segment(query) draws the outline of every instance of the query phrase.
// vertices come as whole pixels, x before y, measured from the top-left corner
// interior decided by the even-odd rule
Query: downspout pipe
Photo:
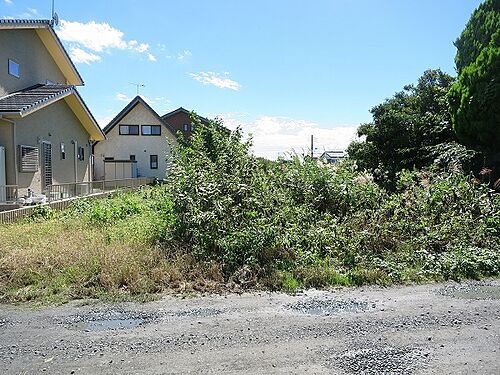
[[[77,183],[78,169],[78,143],[76,140],[72,140],[71,142],[74,146],[74,182]]]

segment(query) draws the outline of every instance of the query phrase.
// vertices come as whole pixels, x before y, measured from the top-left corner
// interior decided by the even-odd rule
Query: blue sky
[[[296,0],[250,1],[216,0],[206,1],[114,0],[56,1],[56,10],[62,21],[58,31],[87,85],[79,90],[101,125],[105,125],[135,94],[134,82],[146,84],[140,91],[160,114],[181,106],[208,116],[221,116],[231,128],[240,123],[246,131],[254,134],[256,154],[272,157],[293,147],[296,151],[309,146],[308,134],[315,134],[318,150],[345,147],[353,136],[356,125],[371,120],[369,109],[416,79],[428,68],[440,68],[454,75],[455,48],[452,43],[464,27],[472,11],[480,4],[480,0],[330,0],[300,1]],[[0,16],[19,18],[49,18],[51,0],[0,0]]]

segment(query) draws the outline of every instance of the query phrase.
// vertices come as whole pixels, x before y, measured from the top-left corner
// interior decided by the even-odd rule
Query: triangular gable
[[[72,61],[59,38],[56,34],[52,26],[52,21],[46,20],[22,20],[0,19],[0,30],[5,29],[31,29],[35,31],[48,51],[52,58],[63,74],[66,79],[68,84],[80,86],[84,85],[83,80]]]
[[[129,112],[133,110],[136,105],[141,104],[154,115],[154,117],[158,119],[158,121],[162,124],[175,136],[175,132],[170,125],[165,122],[151,106],[144,100],[140,96],[136,96],[129,104],[122,109],[109,124],[105,126],[103,130],[105,134],[108,134]]]

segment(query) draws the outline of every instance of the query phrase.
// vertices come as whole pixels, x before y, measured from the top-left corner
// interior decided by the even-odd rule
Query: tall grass
[[[31,301],[60,302],[78,298],[100,298],[117,299],[144,298],[151,294],[168,290],[181,293],[196,290],[216,290],[220,288],[220,276],[216,266],[194,260],[189,254],[183,253],[174,248],[166,249],[157,242],[158,226],[166,223],[160,223],[156,203],[151,196],[160,193],[160,189],[148,188],[138,192],[120,194],[114,197],[100,200],[82,200],[66,211],[59,213],[43,210],[24,222],[8,225],[0,225],[0,301]]]

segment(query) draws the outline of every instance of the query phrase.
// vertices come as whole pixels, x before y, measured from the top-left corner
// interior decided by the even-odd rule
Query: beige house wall
[[[112,157],[116,160],[129,160],[130,155],[135,155],[137,162],[138,177],[151,177],[164,178],[169,167],[167,160],[167,156],[171,154],[171,144],[176,144],[176,138],[148,108],[138,102],[133,109],[117,124],[106,134],[107,140],[97,143],[94,148],[94,179],[99,180],[104,179],[104,157]],[[145,136],[141,135],[141,125],[162,125],[161,136]],[[119,125],[139,125],[139,135],[119,135]],[[158,155],[158,169],[150,169],[150,155]]]
[[[75,182],[75,163],[76,165],[76,182],[90,181],[90,162],[91,148],[89,144],[89,135],[63,98],[55,103],[40,110],[24,118],[16,120],[15,131],[16,145],[24,145],[38,147],[41,157],[41,144],[44,140],[52,145],[52,166],[53,184],[57,184]],[[20,195],[26,194],[28,187],[37,193],[43,192],[41,167],[37,172],[18,172],[18,179],[17,184],[20,189]],[[75,147],[84,147],[84,160],[77,160],[77,153]],[[62,159],[61,150],[61,143],[65,144],[65,160]],[[8,184],[16,184],[12,181],[8,178]],[[14,155],[9,155],[11,161]]]
[[[48,80],[54,83],[66,84],[66,79],[39,37],[34,29],[30,29],[23,30],[18,29],[14,30],[0,30],[0,97],[1,97],[39,83],[45,84]],[[8,62],[9,58],[15,61],[20,65],[20,77],[16,78],[8,73]]]
[[[13,124],[7,121],[0,120],[0,146],[5,147],[5,153],[6,163],[5,167],[6,175],[6,183],[10,185],[10,184],[14,184],[15,178],[15,163],[14,158],[13,135]]]

